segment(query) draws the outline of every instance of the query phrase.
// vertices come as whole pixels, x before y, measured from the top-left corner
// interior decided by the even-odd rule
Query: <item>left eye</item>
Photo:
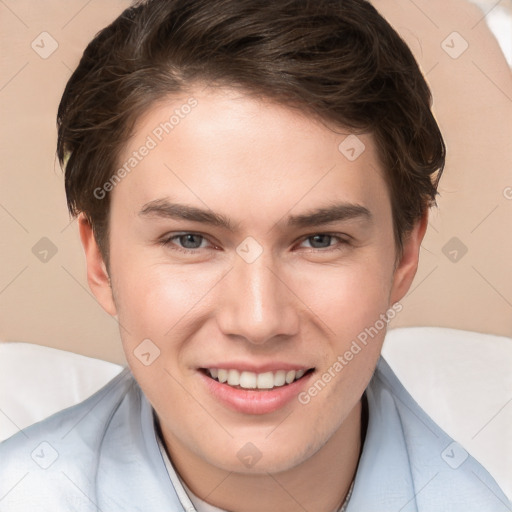
[[[313,249],[318,249],[331,247],[331,241],[334,239],[342,240],[340,238],[329,234],[317,234],[307,237],[303,242],[309,241]]]

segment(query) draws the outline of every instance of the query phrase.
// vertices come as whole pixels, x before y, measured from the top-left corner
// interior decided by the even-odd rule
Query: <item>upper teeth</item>
[[[240,372],[235,369],[215,369],[208,369],[210,376],[222,383],[226,383],[232,386],[238,386],[248,389],[270,389],[288,384],[304,376],[305,370],[279,370],[275,372],[256,373],[247,371]]]

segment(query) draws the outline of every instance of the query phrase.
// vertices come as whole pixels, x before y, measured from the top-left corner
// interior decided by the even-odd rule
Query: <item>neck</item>
[[[290,469],[276,473],[266,473],[252,474],[231,472],[215,467],[187,449],[162,425],[162,435],[166,449],[178,473],[192,492],[205,501],[221,509],[239,512],[259,512],[263,510],[277,510],[281,512],[295,512],[299,510],[314,510],[320,512],[336,512],[345,500],[356,471],[362,446],[361,432],[365,433],[365,425],[361,418],[362,407],[360,400],[344,421],[324,445],[310,457]]]

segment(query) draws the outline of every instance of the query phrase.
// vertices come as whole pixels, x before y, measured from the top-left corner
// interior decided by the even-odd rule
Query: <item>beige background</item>
[[[512,75],[501,50],[486,23],[500,9],[510,8],[510,0],[480,0],[485,12],[463,0],[375,0],[375,4],[411,46],[425,73],[435,96],[434,109],[448,146],[448,161],[440,189],[439,208],[431,213],[430,229],[424,242],[418,275],[393,326],[427,325],[442,326],[512,336]],[[1,254],[0,275],[0,341],[25,341],[60,348],[116,362],[124,361],[116,322],[101,309],[88,289],[83,255],[75,222],[70,222],[66,209],[62,173],[55,160],[55,116],[60,95],[87,42],[102,27],[117,16],[129,2],[118,0],[47,0],[0,0],[1,46],[0,50],[1,168],[0,203]],[[57,251],[44,263],[34,253],[42,236],[49,238]],[[466,43],[470,45],[464,53],[453,59]],[[58,43],[56,50],[49,56],[44,55]]]

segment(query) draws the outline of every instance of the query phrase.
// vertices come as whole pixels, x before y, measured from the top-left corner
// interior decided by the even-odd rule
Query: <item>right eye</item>
[[[203,249],[208,247],[202,246],[202,242],[207,242],[207,240],[204,236],[197,233],[187,232],[188,233],[171,234],[170,236],[166,236],[161,242],[162,245],[171,249],[190,254],[199,252],[199,249]]]

